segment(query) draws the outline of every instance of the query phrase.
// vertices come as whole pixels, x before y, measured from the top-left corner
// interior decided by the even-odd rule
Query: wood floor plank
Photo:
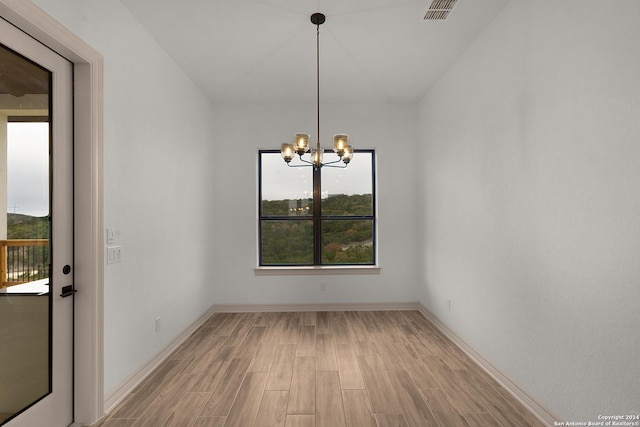
[[[188,427],[193,425],[197,419],[197,415],[210,397],[210,393],[198,393],[188,392],[183,398],[164,424],[162,424],[162,427]]]
[[[301,321],[301,314],[294,312],[290,312],[286,314],[283,326],[282,333],[280,337],[280,343],[285,344],[297,344],[298,333],[298,329],[300,325]]]
[[[213,356],[209,361],[209,364],[202,370],[201,374],[216,374],[220,372],[221,366],[225,365],[225,362],[229,362],[233,359],[236,352],[236,346],[223,345]]]
[[[104,423],[99,425],[99,427],[133,427],[135,422],[138,420],[136,419],[119,419],[115,418],[113,419],[109,419],[104,422]]]
[[[467,355],[464,354],[461,350],[448,340],[442,345],[441,349],[446,356],[442,359],[449,368],[453,370],[467,370],[470,366],[470,361]]]
[[[356,356],[377,355],[377,348],[374,342],[370,339],[364,339],[362,340],[355,340],[352,342]]]
[[[256,313],[256,317],[253,326],[265,327],[269,327],[274,321],[274,318],[277,313],[271,312],[265,312],[261,313]]]
[[[376,312],[364,311],[359,311],[358,314],[366,330],[367,334],[374,333],[379,333],[383,331],[380,313]]]
[[[331,325],[329,312],[323,311],[325,312],[317,312],[316,317],[316,334],[332,334],[332,330]]]
[[[207,341],[208,337],[211,336],[213,331],[212,328],[201,327],[191,334],[191,335],[170,357],[170,359],[180,360],[190,358],[196,350],[202,343]]]
[[[287,411],[287,414],[303,415],[304,414],[315,414],[315,404],[316,398],[315,394],[316,386],[316,374],[315,357],[296,357],[294,362],[293,375],[291,381],[291,386]]]
[[[249,330],[241,344],[237,348],[234,357],[244,357],[253,358],[267,330],[267,327],[252,326]]]
[[[316,391],[316,427],[346,427],[344,408],[340,386],[340,381],[337,372],[325,371],[327,372],[317,372]]]
[[[224,343],[226,345],[239,345],[243,342],[247,335],[250,331],[253,325],[252,326],[253,319],[249,317],[245,316],[239,320],[235,326],[231,331],[227,339]]]
[[[354,348],[356,356],[372,355],[376,354],[376,348],[373,340],[374,334],[370,329],[377,329],[365,324],[365,320],[362,316],[362,312],[349,312],[352,316],[346,316],[348,324],[350,328],[351,336],[351,342]],[[373,317],[369,318],[367,316],[366,321],[372,321]]]
[[[388,373],[394,371],[385,371],[378,356],[360,356],[358,360],[370,399],[372,409],[374,413],[402,413],[402,409],[398,401],[396,396],[393,392],[393,388]]]
[[[199,415],[204,417],[223,416],[227,416],[245,376],[251,359],[243,358],[233,358],[227,369],[216,386],[202,411]]]
[[[261,403],[262,396],[268,377],[268,373],[255,373],[251,372],[246,374],[245,378],[237,394],[226,420],[225,427],[243,427],[253,425]]]
[[[438,388],[443,386],[438,382],[436,377],[428,366],[426,366],[420,355],[409,342],[402,342],[395,345],[394,349],[398,359],[402,367],[407,371],[418,388]]]
[[[212,392],[215,388],[226,371],[235,353],[236,346],[223,346],[215,356],[211,360],[209,364],[197,377],[189,391],[196,392]]]
[[[317,318],[317,312],[303,312],[302,315],[302,326],[316,326],[317,322],[316,320]]]
[[[274,346],[279,345],[279,339],[283,329],[284,319],[284,313],[272,312],[267,313],[262,313],[266,316],[257,318],[255,326],[266,327],[267,329],[260,344],[266,344]]]
[[[374,414],[376,421],[378,427],[408,427],[405,419],[403,414],[395,414],[379,413]]]
[[[181,374],[169,385],[153,400],[149,403],[148,407],[144,408],[142,413],[134,425],[136,427],[154,427],[163,425],[181,402],[187,391],[192,390],[192,384],[197,378],[196,374]]]
[[[467,423],[471,427],[501,426],[500,424],[492,414],[488,413],[481,413],[474,412],[470,413],[462,413],[463,417]]]
[[[398,366],[400,362],[394,348],[396,344],[390,340],[386,339],[386,334],[382,333],[383,334],[375,334],[372,339],[378,356],[383,365],[383,369],[390,370],[394,369]]]
[[[217,316],[217,321],[210,326],[215,326],[214,334],[222,336],[229,336],[237,324],[241,319],[241,315],[234,313],[219,313]],[[206,325],[211,325],[208,321]]]
[[[357,339],[360,337],[366,337],[369,331],[368,331],[363,322],[361,315],[356,311],[348,311],[343,313],[346,320],[349,332],[353,338]]]
[[[351,343],[334,343],[337,365],[342,389],[363,389],[365,388],[357,357]]]
[[[317,371],[337,371],[338,369],[336,360],[334,344],[332,335],[328,334],[316,334],[316,367]]]
[[[287,415],[285,427],[315,427],[315,415]]]
[[[342,394],[346,425],[348,427],[376,427],[376,422],[372,411],[368,393],[364,390],[342,390]]]
[[[296,352],[296,357],[311,356],[315,356],[315,343],[316,335],[315,326],[303,326],[305,325],[299,327],[297,343]]]
[[[451,398],[444,389],[434,388],[430,388],[428,389],[420,389],[420,392],[429,409],[438,423],[442,426],[461,427],[468,427],[467,423],[460,413],[456,411],[451,402]]]
[[[131,394],[131,397],[120,404],[113,413],[112,418],[138,418],[151,403],[174,378],[181,372],[185,365],[184,361],[176,360],[168,360],[159,367],[144,384],[142,387],[138,388],[136,392]]]
[[[351,338],[347,323],[345,316],[343,312],[330,312],[330,317],[331,327],[333,332],[334,342],[336,344],[340,343],[341,344],[350,343]]]
[[[405,320],[404,322],[400,321],[400,323],[405,323],[409,324],[415,322],[423,324],[428,324],[428,323],[424,317],[416,310],[406,310],[402,311],[398,311],[397,313],[402,316]]]
[[[506,400],[496,391],[496,387],[500,387],[497,383],[493,382],[489,377],[485,377],[472,370],[467,370],[465,373],[469,379],[469,384],[472,388],[483,406],[503,425],[510,425],[527,426],[531,425],[528,419],[521,412],[521,406],[514,402],[515,406],[511,402]]]
[[[295,358],[295,344],[280,344],[276,350],[269,375],[268,381],[266,386],[266,390],[290,390]]]
[[[263,341],[260,345],[255,353],[248,370],[250,372],[270,372],[273,361],[275,354],[275,347],[270,343]]]
[[[223,427],[226,421],[226,417],[197,417],[194,422],[193,427]]]
[[[398,319],[399,315],[395,312],[379,312],[379,319],[382,325],[382,333],[387,337],[388,341],[394,343],[399,341],[401,334],[398,325]]]
[[[390,381],[405,418],[410,426],[438,426],[438,424],[422,397],[420,393],[412,381],[408,373],[402,369],[397,368],[390,377]]]
[[[267,427],[285,427],[287,407],[289,397],[289,391],[264,391],[257,417],[260,426]]]
[[[217,353],[222,349],[223,343],[225,341],[225,337],[213,335],[209,335],[206,339],[193,353],[191,361],[185,366],[184,371],[197,374],[203,372],[208,366]]]
[[[485,412],[488,410],[482,402],[481,396],[470,384],[470,380],[467,371],[449,371],[447,366],[438,358],[436,363],[440,363],[440,369],[437,374],[441,376],[443,385],[453,400],[452,402],[457,411],[461,413],[466,412]]]
[[[125,399],[99,426],[104,427],[154,427],[183,425],[204,427],[239,426],[339,426],[464,426],[495,426],[542,427],[541,423],[523,406],[417,311],[387,312],[335,312],[215,313]]]

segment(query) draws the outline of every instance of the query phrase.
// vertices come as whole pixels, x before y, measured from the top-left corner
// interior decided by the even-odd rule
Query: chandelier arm
[[[309,162],[305,161],[305,164],[298,164],[292,165],[289,163],[287,163],[287,166],[292,168],[303,167],[309,167],[313,166],[313,164]]]
[[[330,161],[332,162],[323,163],[324,166],[329,165],[331,165],[342,161],[342,158],[337,159],[339,160]]]
[[[336,161],[328,163],[324,163],[323,166],[324,167],[337,168],[343,168],[341,169],[347,168],[348,165],[347,164],[339,165],[334,164],[337,163],[341,160],[337,160],[339,161]]]
[[[289,163],[286,164],[290,167],[303,167],[314,166],[315,164],[311,161],[306,160],[301,156],[303,155],[299,155],[299,160],[306,164],[297,164],[292,165]]]
[[[301,156],[303,155],[299,155],[299,159],[303,162],[310,165],[314,165],[314,163],[315,162],[306,160]]]

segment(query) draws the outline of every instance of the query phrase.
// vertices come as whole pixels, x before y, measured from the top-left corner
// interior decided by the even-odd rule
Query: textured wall
[[[595,420],[599,414],[626,414],[640,409],[640,318],[637,313],[640,297],[640,193],[636,188],[640,178],[640,55],[640,29],[636,22],[640,12],[640,3],[634,0],[606,2],[577,0],[512,1],[422,101],[419,114],[422,157],[427,163],[421,178],[422,238],[421,302],[515,382],[565,420]]]
[[[325,148],[331,147],[333,133],[348,132],[353,147],[376,149],[377,154],[379,250],[380,275],[314,275],[292,276],[256,276],[253,269],[257,264],[257,176],[256,169],[258,149],[279,149],[281,143],[291,140],[293,133],[305,130],[315,135],[315,105],[235,105],[216,105],[215,123],[216,135],[214,142],[217,148],[215,167],[216,178],[212,183],[210,197],[215,199],[215,254],[211,261],[216,277],[214,281],[216,304],[256,304],[406,302],[417,300],[417,268],[418,237],[415,232],[417,225],[417,159],[409,153],[415,152],[417,142],[416,105],[356,104],[322,105],[321,134]]]
[[[141,368],[160,350],[204,313],[212,303],[212,272],[208,266],[212,238],[210,189],[213,174],[211,164],[215,162],[212,122],[213,108],[206,98],[118,1],[36,0],[37,4],[104,55],[105,131],[105,226],[120,229],[120,243],[123,248],[123,262],[106,266],[104,287],[105,327],[105,391],[106,395]],[[155,332],[155,317],[162,317],[160,333]]]

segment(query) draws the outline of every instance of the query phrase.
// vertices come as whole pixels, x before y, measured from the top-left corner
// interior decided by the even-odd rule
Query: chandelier
[[[316,49],[317,95],[317,142],[315,148],[310,148],[309,141],[311,135],[304,133],[295,133],[293,144],[287,143],[282,144],[281,150],[281,154],[284,160],[289,167],[296,167],[313,166],[315,170],[324,166],[346,168],[353,156],[353,148],[348,142],[348,135],[344,134],[335,134],[333,140],[333,150],[338,156],[337,160],[327,162],[323,162],[323,150],[320,144],[320,94],[319,35],[319,26],[325,22],[325,15],[321,13],[315,13],[311,15],[311,22],[316,25],[317,35]],[[294,164],[290,163],[297,154],[302,163]],[[303,157],[308,152],[310,152],[309,161]],[[345,163],[342,165],[336,165],[341,162]]]

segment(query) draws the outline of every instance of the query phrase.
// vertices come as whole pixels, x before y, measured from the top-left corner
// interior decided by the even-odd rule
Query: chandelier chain
[[[317,24],[317,35],[316,63],[317,85],[317,148],[319,154],[320,146],[320,70],[319,39],[319,30],[320,24]]]

